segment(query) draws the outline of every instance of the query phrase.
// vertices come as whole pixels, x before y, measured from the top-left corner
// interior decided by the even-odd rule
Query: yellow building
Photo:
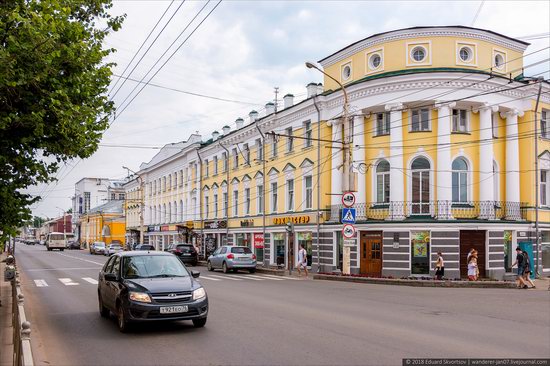
[[[351,136],[351,166],[355,174],[357,234],[350,245],[350,272],[376,276],[432,276],[437,252],[443,252],[447,278],[464,277],[469,248],[478,249],[480,273],[483,277],[502,278],[510,273],[516,244],[535,254],[533,258],[540,271],[550,271],[550,169],[549,84],[527,76],[530,67],[522,62],[528,43],[486,30],[456,26],[448,27],[418,27],[377,34],[354,43],[319,61],[326,74],[324,85],[312,83],[307,86],[307,98],[297,104],[289,93],[278,106],[267,102],[264,113],[250,112],[248,122],[241,118],[205,140],[194,134],[187,141],[166,145],[150,162],[142,164],[138,173],[145,181],[145,217],[149,240],[160,248],[177,241],[193,241],[206,253],[223,244],[251,246],[263,266],[295,266],[298,246],[304,244],[308,253],[308,263],[315,270],[329,272],[343,269],[343,243],[341,218],[343,182],[343,140]],[[542,246],[535,245],[535,206],[539,212]],[[342,117],[346,97],[338,83],[344,84],[351,112],[347,121]],[[535,111],[539,86],[543,91]]]
[[[81,215],[81,241],[88,246],[92,243],[98,241],[102,241],[108,244],[113,242],[117,242],[123,245],[126,243],[125,236],[126,232],[125,219],[123,212],[123,200],[112,200],[104,204],[93,208],[85,214]]]

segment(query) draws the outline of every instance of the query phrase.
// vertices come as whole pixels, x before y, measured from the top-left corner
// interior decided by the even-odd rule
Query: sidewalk
[[[13,340],[12,317],[12,305],[11,282],[5,282],[3,278],[5,266],[5,263],[0,263],[0,287],[0,300],[1,304],[0,309],[0,365],[4,366],[13,364]],[[0,261],[4,260],[8,254],[3,252],[0,256]]]

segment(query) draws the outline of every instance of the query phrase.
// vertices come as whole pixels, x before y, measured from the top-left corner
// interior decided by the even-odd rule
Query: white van
[[[50,251],[54,249],[58,249],[62,252],[65,248],[66,244],[66,238],[64,233],[58,232],[53,232],[48,234],[46,238],[46,247],[48,251]]]

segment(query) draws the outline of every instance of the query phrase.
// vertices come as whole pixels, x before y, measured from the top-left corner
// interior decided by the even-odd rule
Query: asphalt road
[[[93,284],[106,257],[89,255],[86,251],[47,252],[45,247],[18,245],[17,261],[21,272],[28,316],[32,323],[32,341],[37,365],[378,365],[401,365],[402,358],[418,357],[505,358],[550,357],[550,293],[546,291],[499,289],[466,289],[422,288],[359,284],[301,279],[279,279],[262,275],[210,273],[204,268],[198,268],[210,302],[209,318],[205,328],[195,330],[190,322],[161,323],[138,326],[127,335],[118,331],[114,317],[102,319],[97,310],[97,286]]]

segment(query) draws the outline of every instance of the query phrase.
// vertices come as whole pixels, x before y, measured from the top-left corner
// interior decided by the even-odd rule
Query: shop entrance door
[[[380,277],[382,270],[382,232],[360,232],[360,273],[375,277]]]
[[[485,231],[475,230],[460,230],[460,272],[461,278],[467,278],[467,259],[470,249],[475,249],[478,253],[477,261],[479,272],[479,277],[485,277],[486,275],[485,269],[486,257],[485,243],[486,243]],[[445,256],[444,252],[442,256]]]

